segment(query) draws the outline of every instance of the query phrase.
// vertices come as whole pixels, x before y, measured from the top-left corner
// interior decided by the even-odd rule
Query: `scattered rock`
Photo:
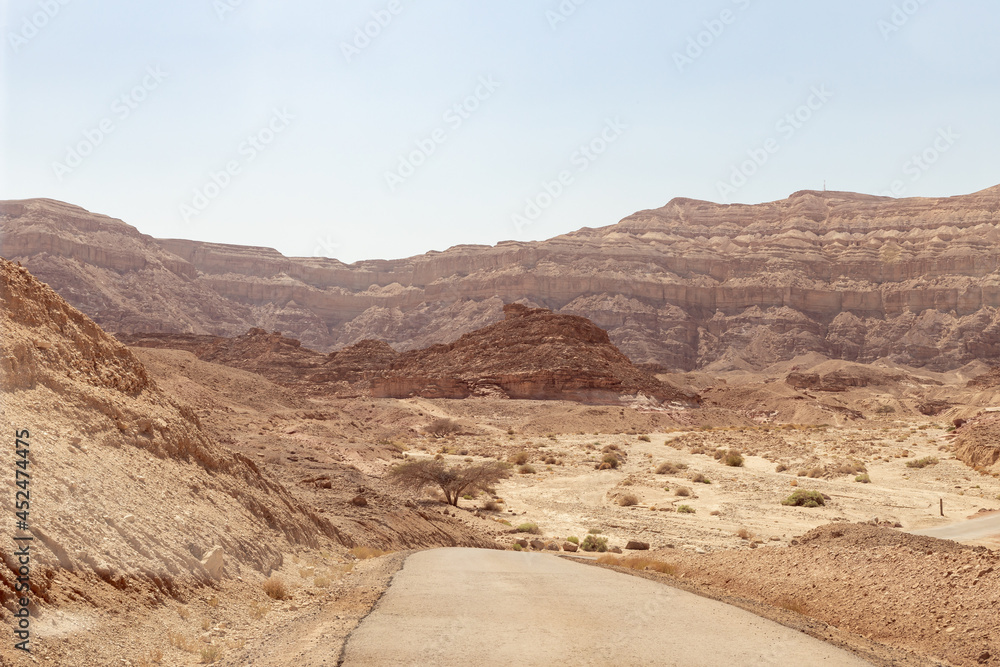
[[[577,545],[567,541],[562,544],[562,550],[568,552],[576,552],[579,550]]]
[[[649,550],[650,546],[648,543],[643,542],[635,540],[629,540],[625,548],[625,549],[630,550]]]
[[[220,546],[213,546],[205,555],[200,562],[214,579],[222,579],[224,549]]]

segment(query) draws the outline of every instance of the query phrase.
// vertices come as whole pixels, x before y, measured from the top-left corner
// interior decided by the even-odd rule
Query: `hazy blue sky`
[[[661,206],[675,196],[752,203],[783,198],[797,190],[823,188],[909,196],[962,194],[1000,183],[1000,78],[1000,5],[994,0],[770,0],[610,0],[434,1],[205,0],[147,1],[7,0],[3,32],[0,198],[50,197],[123,219],[152,235],[275,247],[287,255],[327,255],[348,261],[406,256],[458,244],[546,238],[582,227],[608,225],[637,210]]]

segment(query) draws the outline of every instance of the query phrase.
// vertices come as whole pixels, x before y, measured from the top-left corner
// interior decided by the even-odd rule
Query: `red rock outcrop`
[[[495,246],[460,246],[407,259],[345,263],[325,258],[288,258],[270,249],[151,238],[118,221],[45,199],[0,204],[1,254],[20,260],[108,329],[125,332],[158,331],[237,335],[254,326],[286,333],[314,349],[328,351],[366,339],[382,339],[401,351],[447,341],[501,319],[503,303],[520,302],[587,317],[608,331],[612,341],[635,362],[653,368],[690,370],[733,358],[757,368],[811,351],[864,364],[880,358],[936,370],[952,369],[977,359],[1000,360],[1000,186],[960,197],[896,199],[839,192],[798,192],[785,200],[757,205],[723,205],[677,198],[660,209],[639,212],[612,226],[578,231],[541,242],[502,242]]]
[[[546,309],[530,309],[518,303],[504,306],[505,320],[465,335],[452,343],[400,354],[385,373],[372,379],[372,393],[379,397],[465,398],[472,396],[493,396],[523,399],[559,399],[593,403],[616,403],[627,397],[645,396],[663,402],[696,403],[696,396],[659,381],[637,368],[611,342],[606,332],[583,317],[556,314]]]

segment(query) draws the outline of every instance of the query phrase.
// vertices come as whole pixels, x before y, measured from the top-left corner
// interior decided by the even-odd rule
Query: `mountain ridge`
[[[316,350],[330,351],[368,339],[382,339],[402,352],[446,342],[503,319],[503,304],[515,302],[586,317],[609,332],[612,342],[636,363],[652,368],[692,370],[735,355],[756,368],[811,351],[862,363],[880,359],[945,370],[979,358],[1000,360],[1000,185],[976,193],[951,197],[895,199],[873,195],[802,190],[785,199],[761,204],[718,204],[677,197],[660,208],[640,211],[604,228],[585,228],[539,242],[503,241],[494,246],[463,245],[398,260],[365,260],[349,264],[326,258],[290,258],[270,248],[149,237],[123,222],[51,200],[0,202],[1,255],[21,262],[109,330],[126,333],[171,332],[235,336],[255,327],[284,332]]]

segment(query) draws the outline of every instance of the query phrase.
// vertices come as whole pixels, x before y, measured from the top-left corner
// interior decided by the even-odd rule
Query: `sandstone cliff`
[[[465,335],[452,343],[400,354],[392,363],[388,371],[372,378],[372,392],[377,397],[466,398],[470,396],[488,396],[521,399],[559,399],[593,403],[618,403],[624,398],[642,396],[664,402],[697,403],[697,397],[658,380],[637,368],[611,342],[606,332],[582,317],[555,314],[545,309],[529,309],[519,304],[510,304],[504,308],[505,320]]]
[[[612,341],[635,362],[653,368],[688,370],[719,362],[760,367],[814,350],[830,357],[865,363],[879,358],[939,370],[955,368],[976,359],[1000,361],[1000,186],[974,194],[947,198],[896,199],[838,192],[798,192],[785,200],[757,205],[723,205],[677,198],[660,209],[639,212],[612,226],[578,231],[541,242],[502,242],[495,246],[460,246],[407,259],[345,263],[325,258],[288,258],[270,249],[151,238],[122,223],[57,202],[37,200],[0,204],[3,257],[19,259],[105,327],[122,332],[157,331],[239,335],[254,326],[283,332],[318,350],[328,351],[366,339],[380,339],[403,351],[447,341],[502,319],[503,303],[518,302],[584,316],[609,332]]]

